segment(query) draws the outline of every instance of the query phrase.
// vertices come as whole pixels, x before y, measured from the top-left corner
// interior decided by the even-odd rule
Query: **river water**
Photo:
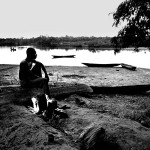
[[[137,67],[145,68],[149,68],[150,70],[150,52],[148,49],[144,48],[139,48],[142,49],[138,52],[136,52],[130,49],[125,49],[123,50],[119,53],[115,54],[113,50],[99,50],[95,52],[91,52],[87,50],[78,50],[74,49],[68,50],[56,49],[50,50],[52,49],[47,50],[43,50],[39,49],[36,48],[37,54],[37,60],[42,62],[45,66],[85,66],[81,63],[124,63],[136,66]],[[12,52],[10,51],[10,47],[0,47],[0,64],[16,64],[18,65],[26,56],[26,52],[27,46],[22,46],[24,47],[15,47],[17,51]],[[54,55],[75,55],[75,58],[59,58],[55,59],[51,56]]]

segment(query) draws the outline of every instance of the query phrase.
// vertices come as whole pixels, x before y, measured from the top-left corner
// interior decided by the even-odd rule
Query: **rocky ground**
[[[39,115],[34,114],[31,110],[26,107],[23,102],[31,98],[27,93],[17,90],[14,88],[1,88],[0,93],[0,149],[12,150],[21,149],[19,150],[35,149],[44,150],[51,149],[55,150],[59,149],[64,150],[79,150],[79,135],[91,126],[99,126],[104,128],[110,144],[115,138],[115,142],[124,150],[150,150],[150,92],[133,94],[100,94],[102,93],[96,94],[94,93],[86,95],[73,94],[62,98],[57,99],[59,106],[69,106],[65,111],[68,115],[68,118],[59,119],[45,120]],[[121,68],[99,68],[77,67],[46,67],[50,77],[50,83],[64,82],[71,83],[83,83],[92,86],[112,86],[129,85],[150,84],[150,70],[138,68],[136,71],[132,71]],[[19,84],[18,79],[18,66],[6,65],[0,65],[0,85]],[[49,136],[54,135],[54,142],[49,141]]]

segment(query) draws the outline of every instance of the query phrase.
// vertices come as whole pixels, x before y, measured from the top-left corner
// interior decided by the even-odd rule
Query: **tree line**
[[[32,38],[28,38],[30,39],[24,38],[5,38],[7,39],[1,38],[0,41],[0,46],[23,46],[30,45],[38,47],[57,48],[76,48],[80,49],[85,48],[108,48],[112,47],[111,38],[112,37],[74,37],[70,36],[60,37],[54,37],[42,36],[38,36],[40,37]]]
[[[134,48],[143,47],[148,47],[150,50],[150,0],[125,0],[118,6],[117,11],[113,13],[114,24],[113,25],[117,27],[118,26],[123,22],[127,24],[119,31],[117,36],[110,38],[112,37],[73,37],[69,36],[61,37],[53,37],[41,36],[36,38],[26,39],[22,38],[18,39],[13,38],[12,40],[11,38],[5,39],[0,39],[0,46],[18,46],[31,45],[40,47],[59,48],[76,48],[81,49],[86,48],[90,49],[97,48],[112,48],[118,49],[130,47],[136,47]]]

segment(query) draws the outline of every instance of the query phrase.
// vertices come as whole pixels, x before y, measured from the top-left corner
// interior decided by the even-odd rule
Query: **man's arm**
[[[42,64],[41,64],[43,72],[44,72],[45,76],[45,77],[49,82],[49,77],[46,70],[44,65]]]

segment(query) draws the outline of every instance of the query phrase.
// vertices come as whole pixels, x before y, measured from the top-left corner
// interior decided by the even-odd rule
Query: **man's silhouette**
[[[37,56],[36,52],[34,48],[28,48],[26,52],[27,56],[25,60],[21,61],[20,66],[19,75],[20,83],[22,87],[36,87],[43,88],[44,90],[44,92],[47,98],[50,98],[50,93],[48,85],[49,78],[46,70],[44,66],[41,62],[36,61]],[[42,75],[42,71],[44,72],[45,76],[43,79]]]

